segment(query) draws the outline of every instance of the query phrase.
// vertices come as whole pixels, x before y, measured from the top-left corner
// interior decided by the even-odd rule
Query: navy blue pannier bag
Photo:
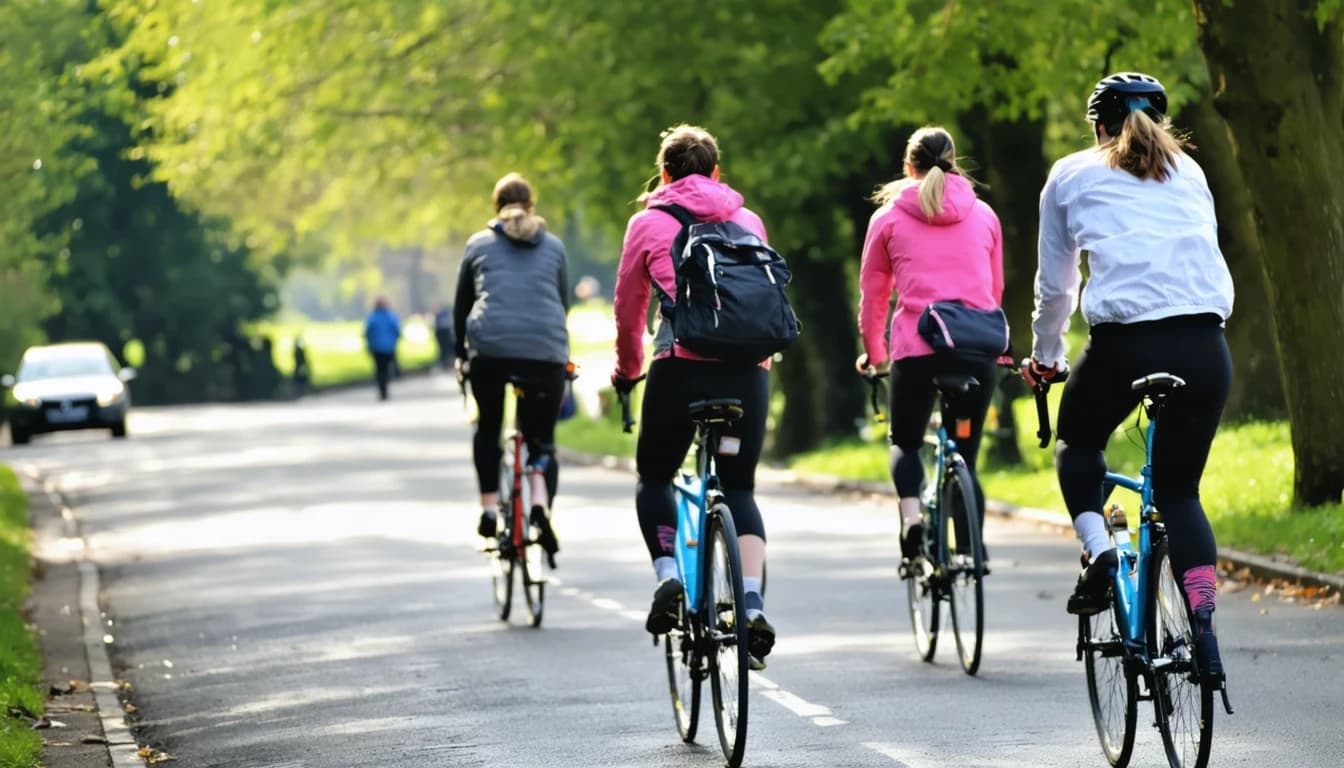
[[[958,301],[938,301],[929,305],[920,316],[918,323],[918,332],[937,352],[947,351],[992,356],[999,356],[1008,353],[1010,339],[1008,321],[1002,308],[984,310],[969,307]]]

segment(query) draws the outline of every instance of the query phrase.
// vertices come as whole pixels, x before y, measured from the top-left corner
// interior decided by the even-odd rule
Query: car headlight
[[[118,386],[118,388],[106,390],[97,394],[97,402],[99,406],[108,406],[120,400],[124,394],[124,388]]]
[[[11,391],[15,400],[23,406],[29,408],[40,408],[42,404],[41,398],[34,395],[26,394],[29,390],[22,384],[17,384]]]

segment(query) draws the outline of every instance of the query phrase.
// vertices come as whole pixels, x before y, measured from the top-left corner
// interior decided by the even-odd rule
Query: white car
[[[67,430],[97,428],[109,429],[114,438],[126,437],[126,417],[130,407],[130,394],[127,383],[135,377],[135,369],[121,367],[106,346],[96,341],[31,347],[23,355],[17,374],[0,376],[0,384],[9,389],[5,397],[5,408],[13,444],[25,444],[35,434]]]

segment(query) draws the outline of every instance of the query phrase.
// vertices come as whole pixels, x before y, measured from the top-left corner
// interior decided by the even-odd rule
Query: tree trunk
[[[793,279],[790,300],[802,324],[802,333],[797,343],[784,353],[784,359],[778,366],[778,384],[785,398],[783,414],[775,432],[774,453],[787,455],[814,448],[826,438],[852,436],[863,416],[863,397],[860,380],[852,369],[857,347],[857,330],[846,264],[828,256],[836,247],[838,236],[832,237],[834,226],[824,226],[819,222],[816,240],[786,254]],[[843,249],[846,254],[858,252],[857,247]],[[829,211],[825,206],[818,206],[812,210]]]
[[[983,106],[976,106],[962,121],[975,152],[975,166],[984,170],[978,178],[989,186],[979,192],[999,216],[1003,235],[1004,265],[1004,309],[1010,320],[1013,353],[1019,358],[1029,355],[1031,345],[1031,316],[1034,309],[1034,282],[1037,266],[1038,192],[1044,185],[1049,170],[1043,152],[1045,125],[1043,119],[1022,119],[1010,122],[992,121]],[[1027,394],[1018,379],[1009,379],[1002,388],[995,437],[988,442],[989,457],[997,464],[1019,464],[1023,461],[1016,435],[1017,426],[1012,413],[1012,401]]]
[[[1193,154],[1205,172],[1215,203],[1218,222],[1220,247],[1231,271],[1237,294],[1234,313],[1227,323],[1227,337],[1234,363],[1233,387],[1224,416],[1225,420],[1262,419],[1281,419],[1287,416],[1279,358],[1275,340],[1273,316],[1267,309],[1269,303],[1262,264],[1264,256],[1253,216],[1253,199],[1236,159],[1226,124],[1214,109],[1212,93],[1207,93],[1198,101],[1184,106],[1180,114],[1181,121],[1192,131],[1196,149]]]
[[[1247,185],[1256,192],[1252,209],[1263,247],[1263,265],[1282,364],[1284,389],[1291,421],[1295,463],[1294,494],[1296,502],[1309,505],[1339,502],[1344,491],[1344,408],[1344,345],[1339,342],[1344,323],[1344,149],[1344,31],[1337,15],[1319,28],[1312,11],[1317,4],[1282,0],[1229,4],[1221,0],[1194,0],[1202,47],[1214,87],[1215,107],[1227,122],[1237,158]]]

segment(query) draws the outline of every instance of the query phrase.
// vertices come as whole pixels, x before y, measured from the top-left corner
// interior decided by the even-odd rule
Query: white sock
[[[660,582],[666,579],[678,577],[676,562],[673,557],[665,556],[656,558],[653,562],[653,566],[655,571],[656,577]]]
[[[496,518],[497,514],[495,510],[490,508],[484,508],[482,512],[484,516],[491,518]]]
[[[908,530],[909,527],[922,521],[922,507],[919,497],[908,497],[906,498],[900,498],[898,503],[902,522],[902,530]]]
[[[1092,559],[1113,548],[1107,529],[1105,519],[1098,513],[1089,511],[1080,514],[1072,521],[1078,538]]]
[[[743,576],[743,582],[744,590],[747,592],[754,592],[759,594],[761,591],[762,578],[750,577]]]

